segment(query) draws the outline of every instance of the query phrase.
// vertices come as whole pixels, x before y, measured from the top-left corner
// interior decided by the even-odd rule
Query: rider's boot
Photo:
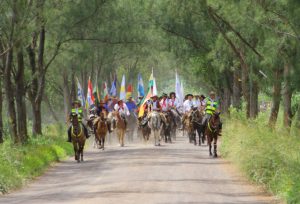
[[[108,122],[107,123],[108,132],[111,133],[112,132],[111,128],[111,124],[112,123]]]

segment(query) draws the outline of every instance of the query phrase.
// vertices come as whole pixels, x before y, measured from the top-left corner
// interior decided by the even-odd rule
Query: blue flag
[[[138,96],[141,97],[139,96],[144,96],[145,95],[144,90],[144,86],[141,74],[139,72],[138,77]]]
[[[110,90],[110,95],[113,96],[117,96],[116,80],[116,77],[115,77]]]
[[[81,104],[84,108],[85,100],[83,90],[81,86],[77,77],[76,76],[77,82],[77,98],[81,103]]]

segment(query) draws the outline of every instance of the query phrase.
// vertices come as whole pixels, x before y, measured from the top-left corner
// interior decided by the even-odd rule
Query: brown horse
[[[94,121],[94,126],[96,127],[95,134],[95,142],[98,148],[104,150],[105,139],[108,131],[107,123],[105,115],[106,114],[102,112],[101,114],[100,112],[100,117],[97,117]]]
[[[117,135],[120,146],[122,147],[124,146],[124,142],[125,134],[127,126],[126,122],[125,115],[117,111],[116,110],[114,114],[116,118],[116,123]]]
[[[86,137],[83,125],[79,122],[77,114],[72,114],[71,117],[72,126],[71,127],[71,134],[73,146],[74,147],[75,159],[78,163],[81,161],[83,161],[83,150],[85,145]]]
[[[218,157],[217,152],[217,141],[220,129],[220,113],[214,113],[210,118],[207,123],[205,131],[205,135],[207,136],[207,140],[209,147],[209,152],[210,156],[217,157]],[[212,154],[212,150],[211,152],[212,146],[212,141],[214,145],[214,154]]]

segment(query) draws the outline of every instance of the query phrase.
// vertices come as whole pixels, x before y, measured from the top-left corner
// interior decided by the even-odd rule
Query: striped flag
[[[148,90],[147,94],[144,98],[142,103],[140,107],[138,117],[142,117],[144,114],[145,108],[145,104],[152,96],[157,95],[157,91],[155,79],[153,76],[153,70],[150,76],[148,86]]]
[[[77,99],[81,102],[81,106],[83,107],[85,102],[83,90],[79,81],[77,77],[76,76],[77,84]]]
[[[91,106],[93,103],[94,105],[95,99],[93,93],[93,89],[91,80],[90,79],[89,77],[88,84],[88,88],[87,97],[87,101],[86,105]]]
[[[124,100],[126,100],[126,96],[125,83],[125,75],[123,75],[120,89],[120,100],[126,101]]]

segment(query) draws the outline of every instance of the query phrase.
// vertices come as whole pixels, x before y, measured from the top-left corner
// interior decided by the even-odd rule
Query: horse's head
[[[70,120],[71,118],[71,122],[73,126],[77,126],[79,122],[78,118],[78,114],[76,113],[72,113],[71,116]]]
[[[216,129],[217,131],[219,130],[220,122],[221,122],[220,119],[220,112],[217,112],[213,114],[210,120],[210,121],[212,128]]]

